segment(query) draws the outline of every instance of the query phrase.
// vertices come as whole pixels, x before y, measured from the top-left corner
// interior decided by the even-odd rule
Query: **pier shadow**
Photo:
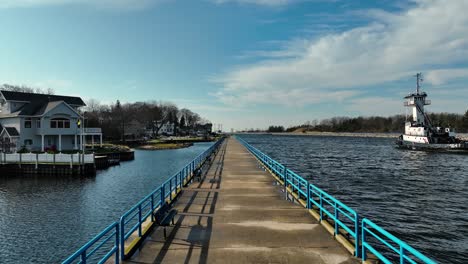
[[[202,172],[202,177],[201,181],[197,184],[196,188],[203,188],[204,183],[209,183],[209,189],[219,189],[221,181],[224,164],[224,160],[226,152],[226,145],[224,145],[220,150],[216,158],[212,160],[208,165],[207,163],[207,168],[203,167]],[[211,168],[214,164],[216,167],[214,172],[213,177],[208,177],[208,173],[209,173]]]

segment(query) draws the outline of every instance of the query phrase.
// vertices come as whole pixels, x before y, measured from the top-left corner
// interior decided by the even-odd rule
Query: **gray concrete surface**
[[[276,186],[273,177],[259,168],[256,159],[236,140],[231,138],[222,147],[202,182],[194,182],[184,190],[174,206],[179,210],[175,226],[168,228],[168,238],[164,240],[162,228],[155,228],[143,243],[141,248],[126,263],[359,263],[360,261],[352,256],[303,208],[284,199],[285,196],[280,186]]]

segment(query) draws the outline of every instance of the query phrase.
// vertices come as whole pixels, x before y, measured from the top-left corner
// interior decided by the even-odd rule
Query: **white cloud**
[[[85,5],[94,7],[98,8],[109,9],[127,9],[131,10],[136,9],[141,9],[155,4],[167,0],[0,0],[0,9],[11,8],[24,8],[46,6],[53,6],[76,5]]]
[[[441,76],[456,76],[465,75],[466,71],[450,67],[456,63],[468,63],[468,17],[465,13],[468,8],[468,0],[417,0],[412,8],[400,13],[390,13],[380,10],[371,10],[361,13],[372,19],[370,24],[339,33],[325,35],[311,39],[295,40],[288,46],[272,52],[268,58],[268,52],[262,52],[262,60],[255,64],[239,66],[211,80],[222,87],[216,94],[221,101],[236,103],[242,101],[246,103],[273,103],[289,105],[302,104],[312,104],[318,102],[341,100],[351,97],[363,91],[362,87],[369,87],[410,77],[417,72],[443,68],[443,71],[433,71],[428,74],[429,79],[433,84],[450,79]]]
[[[429,71],[425,76],[425,81],[426,81],[434,85],[441,85],[446,83],[452,81],[459,79],[467,79],[468,77],[468,68],[462,68],[458,69],[442,69]]]
[[[383,97],[365,97],[363,98],[359,98],[351,100],[349,105],[347,106],[347,110],[351,111],[358,115],[371,116],[385,116],[398,114],[403,111],[403,100],[389,100],[389,98]]]

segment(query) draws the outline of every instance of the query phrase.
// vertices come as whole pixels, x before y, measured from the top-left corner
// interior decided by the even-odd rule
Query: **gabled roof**
[[[4,127],[4,129],[7,133],[9,136],[10,137],[18,137],[19,135],[19,133],[16,128],[12,127]]]
[[[63,101],[70,105],[85,106],[85,104],[80,97],[65,96],[57,95],[52,95],[32,93],[15,92],[11,91],[6,91],[2,90],[1,92],[6,101],[14,101],[31,102],[29,103],[38,102],[42,102]]]
[[[54,108],[58,105],[64,102],[69,105],[86,106],[82,99],[78,97],[63,96],[40,94],[5,91],[0,91],[0,92],[7,101],[13,101],[28,102],[24,106],[14,113],[11,114],[14,116],[29,116],[42,115],[50,110]]]

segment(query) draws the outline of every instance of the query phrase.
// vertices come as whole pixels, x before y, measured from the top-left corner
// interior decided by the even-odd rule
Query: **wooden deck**
[[[222,147],[210,168],[201,182],[195,182],[184,189],[174,206],[179,210],[175,225],[167,229],[168,238],[164,240],[162,227],[155,228],[146,239],[139,250],[126,263],[361,263],[356,259],[323,228],[304,208],[285,199],[284,189],[276,185],[273,177],[267,172],[260,169],[256,160],[236,139],[230,138]]]

